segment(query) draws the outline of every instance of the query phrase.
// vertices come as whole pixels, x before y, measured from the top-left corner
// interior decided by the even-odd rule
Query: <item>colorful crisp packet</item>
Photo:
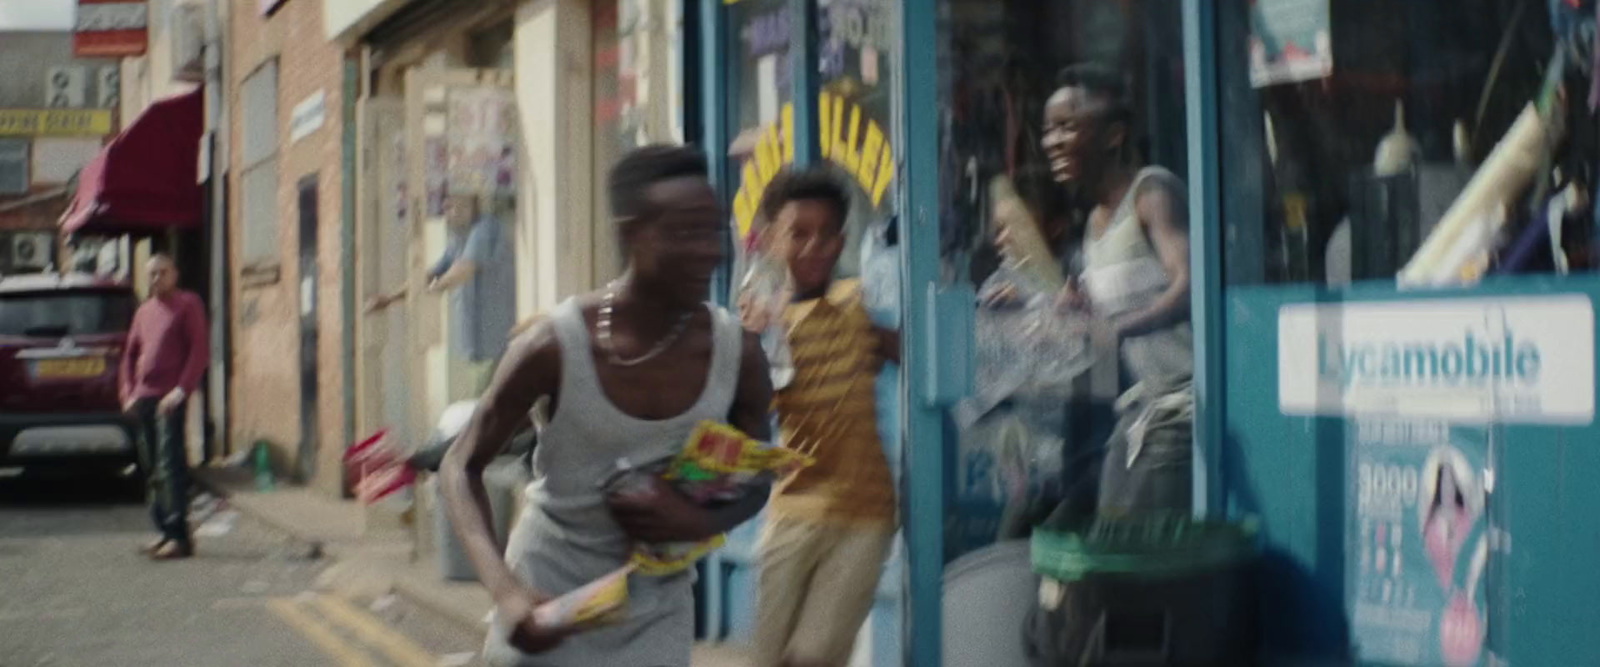
[[[542,627],[553,629],[586,629],[614,622],[624,614],[628,600],[628,577],[635,569],[632,565],[628,565],[573,591],[540,605],[534,612],[535,621]]]
[[[709,505],[735,501],[754,491],[762,493],[773,479],[812,464],[812,459],[794,451],[754,440],[732,426],[710,422],[701,422],[679,453],[669,459],[636,466],[625,460],[618,461],[618,470],[603,486],[609,494],[627,494],[644,487],[643,483],[652,475],[666,481],[696,504]],[[685,571],[698,560],[724,544],[726,538],[720,535],[703,542],[638,545],[630,563],[639,574],[662,576]]]

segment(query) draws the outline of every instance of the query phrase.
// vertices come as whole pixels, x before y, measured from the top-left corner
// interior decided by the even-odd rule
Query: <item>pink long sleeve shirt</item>
[[[120,383],[123,400],[163,397],[175,388],[182,388],[186,394],[193,394],[209,362],[209,338],[207,321],[203,303],[194,293],[179,290],[164,298],[151,298],[141,305],[134,316],[121,363]]]

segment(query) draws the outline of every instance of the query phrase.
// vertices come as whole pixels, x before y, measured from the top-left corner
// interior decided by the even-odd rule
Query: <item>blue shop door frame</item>
[[[903,336],[902,433],[906,446],[902,504],[907,548],[906,665],[942,665],[942,603],[944,556],[944,523],[946,511],[943,405],[937,400],[945,391],[930,380],[953,379],[939,375],[940,357],[936,348],[939,317],[933,306],[940,288],[939,173],[939,123],[938,70],[938,0],[905,0],[901,5],[900,30],[903,70],[899,135],[903,162],[900,183],[903,252],[902,271]]]

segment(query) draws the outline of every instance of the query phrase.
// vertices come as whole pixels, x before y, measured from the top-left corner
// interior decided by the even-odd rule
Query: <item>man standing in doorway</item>
[[[639,462],[660,460],[678,452],[701,421],[726,422],[759,440],[770,437],[768,413],[773,398],[769,372],[759,340],[725,310],[706,304],[713,275],[722,260],[726,228],[702,153],[683,147],[653,146],[632,151],[613,168],[608,181],[612,212],[628,267],[624,275],[600,291],[566,301],[515,340],[465,431],[446,456],[440,472],[445,505],[481,580],[497,604],[485,652],[489,664],[549,667],[689,667],[695,621],[690,574],[631,577],[626,615],[614,624],[576,634],[545,627],[533,612],[538,605],[615,571],[628,561],[633,543],[695,542],[726,531],[756,515],[767,500],[763,492],[712,509],[698,506],[657,479],[650,494],[611,496],[600,490],[620,459]],[[492,529],[482,473],[537,402],[548,398],[548,420],[533,454],[535,474],[526,505],[505,549]]]
[[[178,287],[179,271],[170,256],[156,254],[147,263],[151,295],[135,313],[120,366],[120,394],[125,411],[138,419],[138,455],[147,478],[149,511],[162,537],[145,548],[146,555],[158,561],[192,557],[194,546],[187,519],[189,482],[185,435],[186,400],[196,389],[209,362],[209,335],[204,307],[198,296]]]
[[[493,216],[481,214],[478,197],[471,194],[452,194],[445,201],[445,215],[450,237],[446,250],[427,275],[429,294],[448,293],[451,300],[450,310],[452,353],[470,365],[473,392],[481,393],[487,386],[495,365],[505,350],[515,322],[515,267],[511,241],[502,223]],[[368,307],[368,312],[377,312],[406,297],[407,291],[403,289],[375,298]]]

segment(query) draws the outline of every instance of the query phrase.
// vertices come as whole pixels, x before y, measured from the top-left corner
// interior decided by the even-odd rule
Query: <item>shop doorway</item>
[[[401,97],[372,97],[363,102],[362,172],[363,189],[359,236],[359,272],[364,298],[368,300],[410,285],[411,228],[406,156],[409,143],[405,128],[405,103]],[[400,442],[413,442],[423,418],[413,416],[419,407],[412,399],[414,363],[411,347],[411,318],[407,308],[390,308],[365,314],[360,321],[361,352],[358,379],[358,430],[363,436],[385,428]]]
[[[300,293],[300,382],[301,438],[296,460],[295,473],[302,480],[312,479],[316,471],[319,425],[318,413],[319,329],[317,313],[318,275],[317,249],[318,245],[318,177],[314,173],[304,178],[297,184]]]
[[[493,284],[485,279],[488,262],[507,263],[515,269],[519,244],[517,162],[521,151],[512,71],[501,69],[417,69],[407,72],[405,84],[406,187],[410,225],[408,306],[411,347],[411,373],[424,390],[412,393],[413,406],[413,433],[419,433],[452,402],[475,399],[483,390],[488,371],[503,350],[512,324],[504,314],[515,314],[518,302],[515,285]],[[479,272],[465,283],[432,294],[426,290],[431,278],[450,268],[466,249],[468,238],[479,228],[494,228],[491,258],[473,257]],[[469,220],[448,221],[447,201],[469,197],[476,212]]]

